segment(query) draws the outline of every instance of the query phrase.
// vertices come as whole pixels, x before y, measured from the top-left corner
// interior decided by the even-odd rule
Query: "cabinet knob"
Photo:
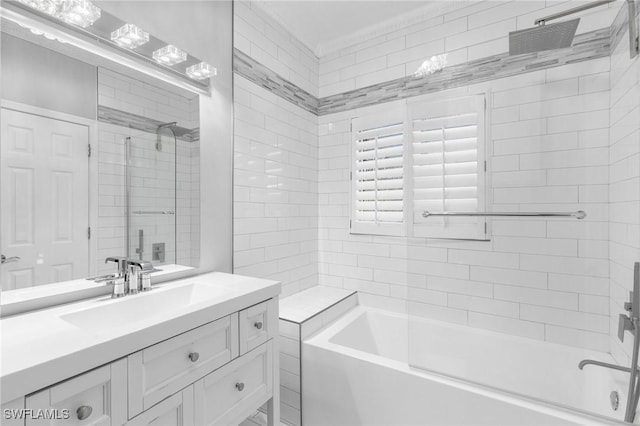
[[[199,358],[199,353],[197,352],[193,352],[189,353],[188,357],[192,362],[196,362]]]
[[[84,420],[88,418],[91,415],[92,411],[92,407],[90,406],[81,406],[76,409],[77,418],[80,420]]]
[[[255,328],[257,328],[259,330],[263,328],[263,323],[260,321],[259,321],[254,324]]]
[[[241,392],[241,390],[242,392],[245,386],[244,383],[240,382],[237,382],[235,386],[237,390]]]

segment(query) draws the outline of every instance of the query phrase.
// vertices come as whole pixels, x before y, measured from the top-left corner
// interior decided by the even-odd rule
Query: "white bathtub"
[[[622,424],[628,374],[589,365],[582,371],[577,368],[578,361],[587,358],[613,363],[610,355],[426,319],[412,319],[409,327],[406,315],[359,306],[319,333],[302,343],[302,402],[303,422],[304,426],[372,425],[501,425]],[[620,393],[620,408],[613,412],[608,396],[613,389]],[[408,367],[409,352],[412,360],[430,371]],[[412,337],[409,351],[409,332]],[[604,416],[619,420],[608,420]]]

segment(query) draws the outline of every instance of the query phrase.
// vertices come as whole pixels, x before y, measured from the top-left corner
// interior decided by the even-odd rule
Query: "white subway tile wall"
[[[580,86],[581,78],[609,81],[609,57],[583,63],[563,80],[548,80],[544,70],[445,92],[437,96],[468,94],[488,91],[490,99],[490,152],[491,208],[495,211],[563,211],[586,210],[588,217],[581,222],[574,219],[492,219],[492,241],[483,242],[410,239],[349,234],[349,123],[351,118],[393,107],[387,104],[319,117],[320,284],[356,290],[374,296],[377,304],[401,306],[413,314],[544,340],[608,351],[609,311],[607,304],[609,268],[608,231],[608,191],[609,95],[608,84]]]
[[[629,293],[633,288],[633,263],[640,260],[640,67],[640,60],[629,61],[629,41],[626,35],[611,56],[610,120],[609,173],[609,221],[610,317],[611,352],[616,360],[623,365],[629,365],[632,351],[632,339],[628,332],[623,344],[617,339],[618,323],[618,314],[625,313],[623,305],[629,298]],[[599,304],[593,309],[603,309]]]
[[[318,98],[318,84],[319,76],[318,59],[312,51],[266,14],[250,0],[234,1],[234,47],[240,50],[289,81]]]
[[[536,339],[607,351],[624,360],[631,346],[616,344],[617,318],[631,285],[632,263],[640,257],[640,128],[639,86],[640,60],[630,67],[626,37],[612,56],[450,90],[435,96],[454,96],[484,92],[489,94],[490,136],[490,209],[497,211],[587,211],[587,219],[492,219],[490,242],[392,238],[349,234],[350,121],[355,117],[392,108],[390,103],[314,118],[241,78],[236,78],[236,258],[244,272],[284,279],[286,295],[299,290],[290,275],[282,273],[285,260],[299,266],[301,241],[292,241],[289,232],[277,232],[279,223],[268,211],[289,222],[298,212],[278,185],[281,175],[267,172],[266,159],[280,162],[280,173],[295,173],[297,167],[317,167],[317,195],[317,220],[318,279],[319,285],[358,290],[361,303]],[[314,80],[311,72],[306,90],[324,97],[412,74],[431,55],[447,53],[449,65],[507,51],[508,31],[533,27],[533,19],[576,6],[580,1],[555,2],[543,1],[478,2],[322,56]],[[279,43],[290,43],[293,37],[280,28],[276,39],[270,35],[278,25],[244,1],[236,6],[236,47],[287,78],[296,67],[312,64],[310,51],[293,42],[294,55],[280,55]],[[307,155],[295,159],[280,149],[280,139],[290,140],[315,131],[293,124],[293,116],[305,118],[305,125],[317,120],[315,161]],[[623,5],[617,3],[582,13],[578,34],[610,26]],[[267,208],[268,203],[280,204],[277,210]],[[295,188],[304,192],[304,181]],[[315,188],[313,179],[305,183]],[[304,241],[307,248],[315,242]]]
[[[318,284],[318,127],[317,116],[284,100],[276,95],[236,74],[234,81],[234,162],[234,273],[280,280],[283,286],[282,297],[287,296]],[[313,53],[250,2],[235,2],[234,37],[236,47],[298,86],[317,96],[318,62]]]
[[[157,134],[140,131],[101,121],[98,125],[98,227],[97,231],[98,243],[97,270],[99,274],[113,272],[113,265],[103,263],[107,256],[126,255],[125,142],[126,137],[132,137],[131,164],[132,211],[144,210],[148,211],[175,210],[175,215],[148,215],[132,217],[130,240],[131,256],[137,257],[135,250],[138,246],[138,232],[141,228],[144,233],[143,255],[145,260],[151,260],[152,243],[165,243],[165,263],[175,263],[196,267],[199,260],[199,142],[186,142],[179,139],[175,145],[168,133],[162,137],[162,151],[156,151]],[[179,126],[191,129],[199,126],[198,97],[187,98],[176,89],[161,88],[103,68],[99,68],[98,88],[100,105],[139,115],[163,122],[176,122]],[[177,149],[176,164],[172,163]],[[155,265],[162,264],[156,260]]]

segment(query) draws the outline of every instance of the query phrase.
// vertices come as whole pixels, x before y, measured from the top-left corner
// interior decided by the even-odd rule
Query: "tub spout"
[[[628,373],[631,372],[631,369],[626,367],[620,366],[613,364],[603,362],[594,360],[593,360],[586,359],[579,362],[578,367],[581,370],[587,365],[591,364],[594,365],[626,372]]]

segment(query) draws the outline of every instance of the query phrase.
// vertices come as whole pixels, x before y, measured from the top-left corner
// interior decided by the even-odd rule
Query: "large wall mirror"
[[[115,272],[113,264],[103,263],[107,256],[121,256],[150,261],[157,270],[171,271],[198,267],[200,259],[200,95],[133,70],[32,29],[3,19],[1,39],[2,93],[1,118],[0,249],[3,257],[0,278],[3,291],[29,288],[64,281],[89,278]]]

